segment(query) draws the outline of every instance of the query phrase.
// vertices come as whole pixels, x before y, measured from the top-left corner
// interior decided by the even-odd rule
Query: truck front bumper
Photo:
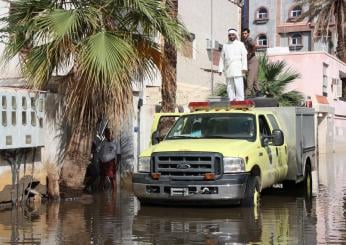
[[[147,174],[138,173],[133,175],[133,187],[134,193],[140,201],[144,203],[165,204],[178,204],[207,205],[223,205],[239,203],[244,196],[247,181],[249,173],[225,174],[219,179],[211,181],[185,181],[159,180],[154,180]]]

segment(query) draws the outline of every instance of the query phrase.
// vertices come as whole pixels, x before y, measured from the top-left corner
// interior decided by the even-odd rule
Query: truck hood
[[[190,139],[184,140],[181,139],[177,140],[167,140],[160,143],[152,147],[150,153],[159,152],[172,152],[179,151],[190,152],[188,151],[195,152],[215,152],[223,154],[225,156],[235,157],[239,157],[247,155],[249,150],[255,146],[255,143],[246,140],[214,139]]]

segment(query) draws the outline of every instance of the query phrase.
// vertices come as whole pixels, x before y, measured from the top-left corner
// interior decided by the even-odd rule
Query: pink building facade
[[[269,57],[271,61],[281,60],[285,60],[288,66],[301,74],[301,78],[289,85],[287,90],[295,90],[300,91],[304,95],[306,99],[311,99],[312,105],[316,111],[316,120],[315,122],[317,143],[319,152],[335,152],[346,151],[346,64],[342,62],[335,57],[325,52],[291,52],[286,54],[272,55]]]

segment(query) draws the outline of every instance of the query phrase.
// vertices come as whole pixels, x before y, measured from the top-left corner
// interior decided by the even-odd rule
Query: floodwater
[[[255,209],[235,207],[225,208],[182,208],[141,206],[134,196],[130,192],[123,190],[114,195],[107,193],[84,197],[78,200],[64,201],[24,209],[6,210],[0,212],[0,244],[148,244],[205,244],[209,245],[224,244],[346,244],[346,154],[320,155],[318,166],[317,180],[315,184],[315,196],[310,202],[294,191],[285,191],[279,188],[266,192],[262,197],[261,206]]]

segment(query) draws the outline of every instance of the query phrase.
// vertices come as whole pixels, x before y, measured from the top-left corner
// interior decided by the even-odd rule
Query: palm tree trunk
[[[337,11],[337,24],[336,22],[338,40],[337,41],[336,54],[338,58],[342,61],[346,63],[346,53],[345,42],[344,28],[342,21],[343,20],[341,11]],[[338,6],[341,7],[343,6]]]
[[[162,103],[161,112],[174,112],[176,105],[176,89],[177,91],[176,79],[177,54],[176,49],[171,44],[164,40],[164,45],[163,49],[164,53],[163,55],[164,57],[165,63],[163,67],[162,82],[161,89]],[[178,7],[178,0],[172,0],[173,6],[171,11],[171,15],[175,18],[177,17]]]

